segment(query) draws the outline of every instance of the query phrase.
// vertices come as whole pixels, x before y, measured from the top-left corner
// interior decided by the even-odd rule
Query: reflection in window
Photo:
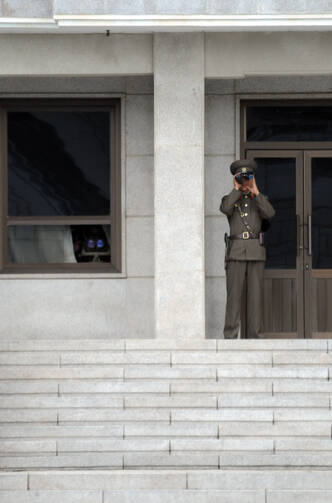
[[[254,158],[258,165],[256,176],[255,176],[259,190],[265,195],[267,195],[276,212],[269,229],[265,234],[265,240],[267,256],[266,264],[266,268],[273,269],[291,269],[296,267],[296,209],[295,202],[296,182],[295,159],[279,158]]]
[[[253,142],[266,141],[288,141],[292,142],[305,141],[332,141],[332,106],[246,106],[246,119],[247,141]]]
[[[110,152],[109,111],[36,111],[8,112],[8,192],[9,216],[31,216],[110,215]]]

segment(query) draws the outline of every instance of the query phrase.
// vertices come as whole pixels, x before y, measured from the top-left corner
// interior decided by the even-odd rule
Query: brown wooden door
[[[263,331],[265,337],[332,337],[332,150],[246,150],[246,157],[257,161],[258,167],[256,178],[258,186],[262,193],[267,195],[276,210],[276,214],[266,235],[267,260],[264,276],[264,310]],[[246,327],[244,315],[242,326]]]
[[[260,191],[268,196],[276,211],[276,215],[271,222],[271,226],[265,235],[267,258],[264,279],[264,307],[263,332],[265,337],[287,338],[294,337],[303,337],[305,325],[304,314],[305,302],[304,287],[304,226],[305,222],[304,205],[304,153],[300,150],[247,150],[246,158],[255,159],[258,165],[256,180]],[[245,320],[241,325],[245,327]]]

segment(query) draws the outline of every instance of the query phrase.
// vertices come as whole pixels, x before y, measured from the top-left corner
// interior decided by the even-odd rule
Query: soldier
[[[246,276],[248,285],[247,310],[248,338],[258,338],[262,324],[262,309],[263,275],[266,257],[266,252],[263,241],[262,222],[270,219],[275,215],[275,211],[268,198],[259,192],[254,176],[257,166],[255,161],[245,159],[234,161],[229,168],[233,176],[234,189],[227,195],[222,198],[220,209],[227,217],[230,225],[230,236],[225,235],[226,247],[225,263],[226,275],[227,299],[224,333],[224,338],[229,339],[237,338],[240,321],[240,312],[241,298]]]

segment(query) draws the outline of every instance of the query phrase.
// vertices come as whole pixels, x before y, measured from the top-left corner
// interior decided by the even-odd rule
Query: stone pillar
[[[154,35],[154,119],[155,227],[155,297],[156,337],[179,338],[205,337],[204,206],[204,35],[200,33],[159,33]]]

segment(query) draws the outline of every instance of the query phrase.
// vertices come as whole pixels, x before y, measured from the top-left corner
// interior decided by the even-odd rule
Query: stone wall
[[[124,278],[97,278],[93,275],[64,275],[60,276],[43,275],[8,279],[8,275],[0,278],[0,315],[1,319],[0,338],[52,338],[149,337],[154,337],[154,219],[153,196],[153,84],[152,77],[105,78],[69,78],[0,78],[0,96],[29,94],[50,95],[57,93],[79,94],[84,93],[103,96],[107,93],[120,93],[124,96],[125,122],[123,129],[124,197],[125,206],[123,210],[125,226],[124,235],[126,274]]]
[[[0,96],[31,94],[38,93],[45,96],[56,93],[91,93],[103,96],[107,93],[121,93],[125,98],[125,123],[123,131],[124,141],[125,226],[126,274],[125,278],[66,277],[41,276],[32,278],[0,278],[0,314],[2,319],[0,337],[34,338],[66,337],[70,338],[131,337],[154,337],[154,209],[153,124],[153,77],[73,78],[0,78]],[[295,77],[253,77],[235,80],[206,80],[205,123],[205,206],[206,338],[220,337],[223,328],[225,305],[224,245],[223,236],[228,227],[227,220],[219,211],[221,197],[232,188],[229,166],[238,151],[236,128],[236,101],[239,94],[284,93],[287,97],[305,92],[314,97],[319,93],[332,93],[332,78],[328,76]]]

